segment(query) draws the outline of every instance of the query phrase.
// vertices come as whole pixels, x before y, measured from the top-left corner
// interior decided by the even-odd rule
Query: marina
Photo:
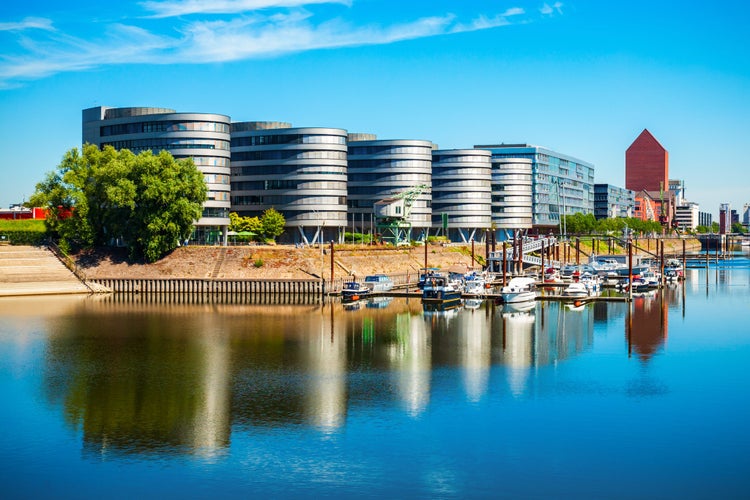
[[[742,326],[750,320],[750,261],[735,257],[733,265],[685,270],[685,279],[620,301],[594,299],[584,302],[537,300],[508,304],[463,298],[462,305],[445,310],[425,310],[420,296],[374,296],[346,304],[338,297],[286,303],[282,294],[254,304],[224,295],[207,304],[194,295],[163,303],[164,294],[119,294],[5,298],[0,301],[0,378],[9,425],[0,438],[0,459],[4,472],[4,492],[11,497],[62,493],[74,480],[78,497],[93,497],[115,489],[124,496],[236,497],[360,496],[421,498],[497,496],[499,480],[504,494],[513,498],[566,497],[586,498],[623,497],[740,498],[750,486],[745,472],[750,463],[741,451],[750,443],[747,365],[750,360],[750,336]],[[630,481],[616,481],[626,469]]]

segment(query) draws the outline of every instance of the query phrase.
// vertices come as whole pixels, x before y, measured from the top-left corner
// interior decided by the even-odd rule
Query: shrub
[[[259,268],[263,266],[264,265],[264,261],[260,258],[259,258],[255,260],[253,265],[254,265],[255,268]]]

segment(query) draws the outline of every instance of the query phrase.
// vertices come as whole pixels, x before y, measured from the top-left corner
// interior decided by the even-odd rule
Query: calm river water
[[[0,436],[0,495],[5,498],[71,497],[298,498],[306,497],[449,498],[748,498],[750,492],[750,271],[747,258],[737,258],[729,265],[687,271],[687,282],[631,303],[595,303],[576,310],[555,302],[538,302],[527,312],[487,303],[449,313],[424,314],[419,300],[396,299],[365,303],[353,311],[340,304],[204,303],[104,297],[10,298],[0,299],[0,387],[4,422]]]

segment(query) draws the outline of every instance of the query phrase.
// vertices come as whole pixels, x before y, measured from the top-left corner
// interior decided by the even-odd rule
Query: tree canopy
[[[56,171],[48,173],[44,181],[38,183],[29,203],[49,210],[47,221],[48,229],[59,237],[62,247],[78,246],[84,248],[112,243],[115,239],[122,238],[132,259],[142,258],[152,263],[176,247],[191,234],[194,221],[200,217],[207,190],[202,174],[190,159],[175,160],[166,150],[154,155],[150,150],[136,155],[127,149],[117,150],[108,145],[101,151],[97,146],[86,144],[80,152],[76,147],[66,153]]]
[[[273,240],[283,233],[286,222],[282,214],[273,208],[269,208],[263,213],[261,217],[243,217],[234,212],[230,213],[230,223],[229,230],[239,233],[246,232],[252,233],[252,237],[257,240]]]
[[[661,233],[662,229],[661,223],[654,221],[643,221],[637,218],[608,218],[596,220],[593,214],[588,214],[576,213],[576,214],[565,216],[564,221],[565,230],[567,234],[597,234],[618,233],[622,235],[626,228],[636,234]]]

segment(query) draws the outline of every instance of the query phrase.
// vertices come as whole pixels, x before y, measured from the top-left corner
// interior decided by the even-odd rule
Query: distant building
[[[202,217],[195,223],[191,241],[202,244],[226,244],[229,221],[230,193],[230,118],[224,115],[203,113],[179,113],[172,109],[143,107],[113,108],[101,106],[82,110],[82,141],[102,148],[110,144],[117,150],[128,149],[136,154],[148,150],[157,153],[161,150],[167,150],[175,159],[192,158],[197,168],[203,173],[208,189],[208,200],[204,203]]]
[[[683,202],[683,204],[677,206],[675,218],[679,229],[683,230],[695,230],[699,223],[699,206],[697,203],[689,202]]]
[[[280,241],[308,244],[317,241],[343,241],[343,235],[347,222],[347,132],[341,129],[316,127],[292,128],[290,124],[282,122],[233,122],[232,127],[231,154],[232,164],[232,210],[242,216],[259,216],[272,207],[284,216],[287,228]]]
[[[725,234],[731,231],[731,223],[730,204],[725,203],[720,205],[719,218],[719,234]]]
[[[742,215],[742,224],[746,230],[750,230],[750,204],[746,204],[743,206]]]
[[[699,212],[699,225],[708,228],[710,228],[712,224],[712,214],[708,212]]]
[[[669,156],[667,151],[648,130],[646,128],[627,149],[625,166],[626,172],[626,188],[632,190],[637,193],[643,191],[647,192],[649,197],[655,205],[655,219],[644,218],[644,220],[657,220],[666,226],[674,219],[674,208],[676,204],[675,192],[670,191],[669,170]],[[681,181],[675,181],[675,185],[681,187]]]
[[[492,217],[492,170],[491,155],[489,151],[474,149],[432,150],[432,231],[436,234],[445,234],[453,241],[483,241],[485,231],[491,227]]]
[[[476,145],[475,148],[490,150],[494,159],[531,159],[532,173],[532,196],[533,228],[544,232],[560,226],[560,214],[571,215],[575,213],[594,214],[594,166],[579,159],[538,146],[526,144],[499,144],[495,145]]]
[[[682,204],[685,200],[685,189],[684,180],[670,179],[669,182],[669,186],[668,190],[673,195],[675,206],[676,207]]]
[[[635,194],[633,191],[609,184],[594,184],[594,214],[596,219],[623,217],[622,218],[632,217],[635,206]]]

